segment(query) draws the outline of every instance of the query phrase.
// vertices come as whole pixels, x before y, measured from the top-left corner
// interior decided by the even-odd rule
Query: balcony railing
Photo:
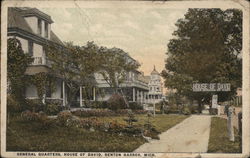
[[[43,57],[33,57],[34,59],[33,63],[30,64],[33,65],[42,65],[51,66],[51,63],[47,58]]]

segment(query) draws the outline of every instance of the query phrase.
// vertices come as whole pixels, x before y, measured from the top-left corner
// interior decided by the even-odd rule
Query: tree
[[[86,45],[81,47],[73,44],[72,42],[66,42],[65,46],[53,45],[48,46],[49,49],[47,55],[51,63],[51,72],[55,74],[59,77],[64,81],[68,88],[68,103],[70,107],[80,87],[84,87],[85,93],[89,93],[88,89],[90,89],[96,84],[94,76],[94,73],[98,71],[100,66],[98,51],[99,47],[92,42],[88,42]]]
[[[242,63],[241,53],[242,45],[242,11],[235,9],[224,10],[218,9],[189,9],[184,19],[179,19],[176,24],[177,30],[172,34],[176,37],[172,39],[168,44],[168,48],[166,64],[165,66],[166,70],[161,73],[165,79],[165,86],[172,89],[176,89],[179,95],[186,96],[190,99],[198,101],[200,108],[203,103],[209,103],[211,96],[215,92],[192,92],[192,83],[231,83],[231,92],[222,92],[218,93],[220,102],[226,100],[235,95],[236,88],[241,86],[242,75],[241,71]]]
[[[126,80],[127,73],[133,71],[135,71],[140,65],[138,62],[133,59],[125,52],[121,49],[117,48],[114,47],[114,48],[109,49],[105,47],[101,47],[100,49],[102,60],[101,58],[102,64],[102,68],[100,72],[99,72],[103,77],[105,81],[109,84],[112,89],[113,87],[114,92],[117,93],[118,89],[122,83]]]
[[[25,99],[24,93],[25,87],[27,84],[27,75],[25,75],[26,68],[33,62],[33,58],[29,55],[28,54],[24,54],[24,51],[22,50],[22,46],[19,40],[15,38],[9,38],[7,43],[7,63],[8,61],[7,68],[7,79],[9,84],[10,94],[14,95],[14,96],[17,100],[20,103],[24,103]]]
[[[56,76],[61,78],[62,79],[66,86],[68,91],[67,95],[68,101],[68,106],[71,106],[73,102],[75,96],[79,88],[79,84],[77,82],[77,73],[75,69],[76,61],[75,59],[76,57],[75,51],[71,51],[74,49],[72,47],[71,49],[72,43],[67,43],[66,46],[62,46],[55,44],[50,43],[47,47],[46,54],[51,65],[50,69],[50,73],[54,74]]]

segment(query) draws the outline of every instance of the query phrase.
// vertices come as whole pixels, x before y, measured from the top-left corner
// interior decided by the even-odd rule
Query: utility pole
[[[153,112],[155,118],[155,96],[153,97],[153,101],[154,105],[153,103],[154,108],[153,106],[154,110],[154,114]]]
[[[232,120],[233,118],[232,119],[233,115],[233,111],[234,113],[233,107],[230,106],[228,110],[228,118],[227,122],[228,126],[228,132],[229,140],[233,142],[235,141],[234,134],[234,129]]]

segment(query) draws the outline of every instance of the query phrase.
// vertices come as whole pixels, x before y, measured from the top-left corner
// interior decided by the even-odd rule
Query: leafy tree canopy
[[[222,10],[220,9],[189,9],[184,18],[180,19],[176,22],[177,30],[173,32],[174,37],[168,44],[168,50],[165,68],[167,69],[161,73],[165,79],[165,86],[172,89],[176,89],[178,94],[189,97],[190,99],[194,99],[201,103],[201,101],[208,102],[211,100],[211,92],[192,92],[192,83],[231,83],[231,92],[219,92],[219,100],[222,101],[228,99],[235,94],[237,87],[241,87],[242,77],[242,57],[241,59],[242,51],[242,11],[235,9]]]

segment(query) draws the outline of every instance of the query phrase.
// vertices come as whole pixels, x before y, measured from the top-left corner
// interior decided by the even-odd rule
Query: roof
[[[37,12],[39,11],[41,16],[43,14],[47,16],[48,16],[47,14],[43,13],[37,9],[35,8],[17,8],[11,7],[9,8],[8,9],[8,28],[17,28],[26,31],[35,35],[36,36],[38,36],[31,28],[24,18],[27,15],[26,12],[30,13],[35,10]],[[63,45],[64,45],[63,43],[51,29],[50,34],[50,40],[58,44]],[[25,13],[23,12],[25,9]],[[41,37],[40,35],[39,37]]]
[[[21,15],[19,11],[14,8],[9,8],[8,11],[8,28],[12,28],[16,27],[29,32],[33,33],[32,29],[30,27],[23,17]]]
[[[149,83],[151,79],[151,77],[149,76],[144,76],[145,79],[147,83]]]
[[[155,69],[155,65],[154,68],[152,72],[151,71],[151,75],[160,75],[160,73]]]
[[[23,14],[21,15],[25,17],[32,16],[36,16],[41,18],[50,23],[54,23],[53,22],[51,18],[48,14],[46,14],[43,12],[42,12],[36,8],[25,7],[22,7],[18,8],[14,8]]]
[[[64,44],[57,36],[52,30],[50,33],[50,40],[59,44],[64,45]]]

